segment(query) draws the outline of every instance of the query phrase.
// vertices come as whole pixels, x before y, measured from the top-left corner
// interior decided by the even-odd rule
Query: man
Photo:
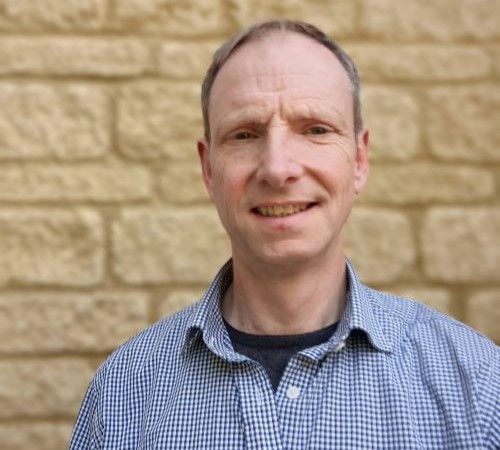
[[[365,186],[368,172],[368,131],[363,127],[359,102],[359,79],[352,61],[334,42],[313,26],[299,22],[271,21],[251,28],[220,47],[203,83],[202,102],[206,135],[197,142],[204,181],[232,244],[232,260],[222,268],[200,302],[154,324],[120,347],[98,370],[88,390],[77,421],[70,448],[75,449],[492,449],[500,449],[500,419],[498,397],[500,382],[500,356],[495,344],[459,323],[415,302],[372,290],[360,283],[342,251],[342,231],[355,197]]]

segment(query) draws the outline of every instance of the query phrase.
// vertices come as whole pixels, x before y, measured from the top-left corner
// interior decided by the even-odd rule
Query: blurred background
[[[300,18],[319,26],[345,47],[360,68],[365,121],[371,132],[371,173],[367,191],[361,196],[347,227],[346,248],[366,284],[415,298],[455,317],[500,343],[500,2],[488,0],[49,0],[0,0],[0,449],[5,450],[59,450],[66,448],[77,410],[94,370],[117,345],[150,323],[196,300],[229,254],[226,238],[202,185],[195,144],[202,131],[199,103],[200,83],[215,47],[243,26],[270,17]]]

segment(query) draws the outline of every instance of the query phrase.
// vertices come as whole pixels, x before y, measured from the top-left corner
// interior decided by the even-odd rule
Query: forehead
[[[279,30],[245,43],[232,54],[221,68],[214,82],[210,98],[210,111],[223,106],[235,107],[238,99],[251,94],[255,96],[275,95],[281,93],[299,97],[319,98],[323,100],[330,99],[336,103],[348,102],[350,106],[352,100],[351,85],[349,78],[344,68],[331,50],[307,36],[295,32]]]

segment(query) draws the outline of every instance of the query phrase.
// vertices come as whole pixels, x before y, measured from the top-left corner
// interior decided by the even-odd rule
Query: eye
[[[317,135],[319,135],[326,134],[328,131],[325,127],[321,126],[315,126],[308,129],[308,134]]]
[[[241,132],[237,132],[234,136],[234,139],[239,140],[247,140],[252,138],[253,136],[250,132],[242,131]]]

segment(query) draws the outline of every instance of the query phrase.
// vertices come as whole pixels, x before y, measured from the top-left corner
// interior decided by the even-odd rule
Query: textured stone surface
[[[201,169],[198,164],[185,164],[181,165],[175,164],[168,164],[161,176],[161,190],[164,198],[174,203],[195,201],[208,200],[209,198],[204,186],[202,179]]]
[[[476,283],[500,280],[500,208],[437,208],[430,210],[425,219],[422,234],[422,244],[424,268],[427,276],[434,280],[463,283],[467,282]]]
[[[362,90],[362,105],[365,125],[370,131],[370,158],[375,161],[384,160],[406,161],[415,157],[419,153],[421,145],[420,141],[421,131],[419,127],[419,118],[420,112],[417,98],[408,92],[400,89],[370,86]]]
[[[306,2],[299,0],[288,0],[285,2],[278,0],[257,0],[250,2],[243,0],[230,0],[231,8],[229,10],[233,19],[239,27],[248,26],[254,23],[272,18],[281,18],[296,19],[310,22],[321,28],[326,34],[331,34],[337,38],[352,34],[355,28],[356,18],[355,3],[349,0],[339,0],[327,2],[315,0],[310,0]]]
[[[202,134],[201,115],[199,104],[200,87],[196,84],[174,83],[157,83],[134,83],[123,88],[118,103],[118,135],[120,149],[126,156],[136,159],[150,159],[174,153],[177,149],[176,140],[192,140],[193,152],[196,152],[195,139]]]
[[[359,273],[362,280],[367,283],[386,283],[396,281],[415,261],[416,255],[415,242],[413,236],[410,222],[403,214],[390,210],[363,208],[357,207],[353,212],[347,224],[345,240],[346,254],[353,262]]]
[[[128,283],[163,283],[172,281],[181,282],[204,282],[210,280],[218,268],[228,258],[229,254],[226,236],[215,212],[215,207],[198,207],[196,208],[173,210],[133,210],[125,211],[113,227],[113,251],[115,271],[119,278]]]
[[[361,198],[367,202],[383,202],[400,205],[405,204],[425,204],[435,202],[469,202],[478,200],[493,199],[495,195],[495,180],[492,174],[486,170],[461,166],[451,166],[435,165],[427,163],[405,163],[404,165],[394,166],[383,166],[372,167],[368,184]]]
[[[199,159],[197,151],[196,138],[201,137],[203,133],[202,127],[200,124],[199,129],[197,126],[198,133],[195,139],[194,137],[194,133],[191,133],[191,138],[187,139],[173,140],[158,148],[157,151],[132,152],[131,156],[135,159],[152,160],[156,160],[165,159],[165,167],[173,162],[191,165],[194,167],[199,167]]]
[[[110,103],[105,90],[88,85],[78,84],[52,86],[36,83],[22,84],[0,83],[0,159],[43,159],[50,158],[68,160],[95,158],[103,155],[109,150],[111,121],[110,114]]]
[[[493,61],[494,66],[494,70],[496,78],[499,79],[500,77],[500,46],[492,49],[491,53]]]
[[[5,31],[72,30],[70,31],[83,30],[95,30],[100,28],[104,25],[106,9],[105,11],[106,0],[87,0],[83,1],[79,0],[46,0],[42,1],[24,0],[0,0],[0,30]]]
[[[445,160],[452,160],[496,162],[500,161],[500,129],[499,125],[500,97],[500,91],[497,86],[489,85],[490,86],[442,88],[437,88],[430,90],[426,107],[428,138],[430,149],[434,155]]]
[[[115,27],[128,31],[141,31],[160,32],[167,35],[188,36],[202,36],[210,34],[218,34],[227,30],[228,26],[226,17],[225,4],[224,0],[111,0],[112,8],[112,17]]]
[[[454,315],[453,302],[449,292],[443,289],[415,287],[417,288],[408,288],[396,289],[393,291],[397,294],[407,298],[414,299],[431,307],[445,314],[450,315]]]
[[[468,323],[479,331],[487,335],[497,343],[500,343],[500,290],[496,289],[497,290],[487,290],[476,292],[469,297],[466,302],[466,318]]]
[[[497,20],[500,14],[500,2],[488,0],[456,0],[452,2],[448,0],[407,0],[403,1],[385,0],[361,0],[361,27],[364,33],[379,38],[403,40],[437,40],[442,41],[499,39],[500,31]]]
[[[379,44],[365,45],[358,44],[345,47],[355,62],[364,80],[373,81],[447,81],[474,80],[483,79],[491,74],[491,60],[486,50],[474,47],[416,45],[398,46],[383,46]]]
[[[71,436],[72,422],[64,423],[35,422],[27,424],[9,424],[11,423],[0,424],[0,441],[2,450],[62,450],[66,449]]]
[[[161,47],[159,65],[158,63],[160,73],[170,77],[182,79],[193,79],[199,82],[203,77],[210,64],[213,53],[220,44],[218,41],[201,42],[179,41],[171,41],[163,43]]]
[[[66,75],[101,76],[116,77],[138,75],[152,70],[154,60],[147,43],[134,39],[44,38],[11,38],[0,41],[0,56],[2,63],[0,67],[0,74],[19,75],[49,75],[62,76]]]
[[[32,166],[10,167],[0,168],[0,201],[14,201],[18,202],[31,201],[78,201],[82,200],[101,201],[130,201],[146,199],[151,195],[151,175],[146,169],[138,167],[122,165],[105,166],[89,165],[84,165],[72,167],[60,166],[30,165]]]
[[[56,415],[72,417],[77,412],[85,390],[91,378],[93,369],[85,361],[72,358],[67,359],[25,360],[0,360],[0,419],[29,417],[33,418]]]
[[[201,297],[203,293],[203,289],[179,289],[169,293],[161,303],[159,306],[158,312],[160,317],[165,317],[181,309],[198,301]]]
[[[45,293],[21,293],[0,295],[0,352],[7,353],[81,351],[109,351],[148,324],[148,298],[144,293],[124,292],[100,292],[85,294]]]
[[[101,281],[103,273],[103,223],[96,213],[86,210],[52,210],[48,211],[36,210],[13,210],[0,210],[0,285],[28,285],[32,284],[78,286],[93,285]]]

